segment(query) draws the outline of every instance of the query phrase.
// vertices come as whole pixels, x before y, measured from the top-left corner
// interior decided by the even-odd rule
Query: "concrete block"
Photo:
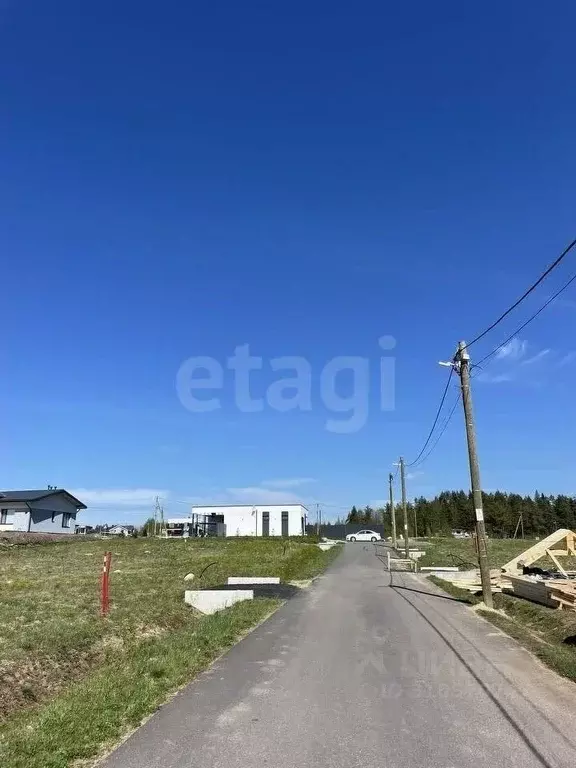
[[[280,577],[228,577],[227,585],[253,585],[276,584],[280,584]]]
[[[211,614],[229,607],[238,602],[246,600],[252,600],[254,597],[254,590],[185,590],[185,602],[201,612],[205,614]]]

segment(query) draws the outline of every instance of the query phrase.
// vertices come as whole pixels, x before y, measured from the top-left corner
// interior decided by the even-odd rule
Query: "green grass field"
[[[96,540],[80,538],[67,542],[13,547],[0,552],[0,717],[4,721],[0,739],[0,764],[5,768],[62,768],[96,753],[102,745],[112,743],[223,650],[277,606],[279,601],[257,599],[208,618],[197,614],[183,602],[184,589],[224,584],[230,575],[279,576],[284,581],[309,579],[322,571],[335,556],[339,548],[324,553],[313,544],[297,540],[247,539],[166,540],[145,538]],[[99,579],[104,551],[112,551],[110,617],[103,619],[99,617]],[[196,575],[193,582],[183,581],[188,572]]]
[[[419,566],[458,566],[462,570],[477,567],[478,562],[473,539],[458,539],[451,538],[429,538],[429,543],[425,545],[426,555],[419,560]],[[537,540],[488,539],[488,554],[491,568],[500,567],[534,544]]]
[[[430,538],[427,543],[422,546],[426,553],[419,561],[419,566],[458,566],[462,571],[478,567],[477,556],[473,539],[459,539],[451,538]],[[499,568],[509,561],[537,543],[536,539],[492,539],[488,540],[488,553],[490,568]],[[576,559],[564,556],[561,561],[563,566],[569,570],[576,570]],[[550,559],[545,557],[536,563],[541,567],[556,570],[556,566]]]

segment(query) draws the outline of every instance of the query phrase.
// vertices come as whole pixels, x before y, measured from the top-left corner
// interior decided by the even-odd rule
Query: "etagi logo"
[[[176,387],[180,403],[192,413],[205,413],[222,408],[221,398],[214,394],[230,387],[235,407],[242,413],[262,412],[267,408],[280,412],[313,410],[313,382],[318,382],[319,401],[331,414],[339,414],[342,418],[328,418],[324,426],[327,431],[342,434],[356,433],[364,427],[368,418],[370,406],[377,398],[371,398],[371,380],[378,379],[378,407],[380,411],[393,411],[395,407],[395,357],[391,353],[383,357],[382,352],[392,353],[397,345],[393,336],[383,336],[378,340],[379,352],[376,376],[369,358],[358,356],[335,356],[315,371],[309,360],[301,356],[284,356],[267,359],[251,354],[249,344],[237,346],[232,356],[227,358],[225,364],[211,356],[194,356],[184,361],[177,372]],[[271,371],[279,375],[267,388],[264,396],[255,397],[252,374],[258,371]],[[225,369],[233,373],[230,378],[225,377]]]

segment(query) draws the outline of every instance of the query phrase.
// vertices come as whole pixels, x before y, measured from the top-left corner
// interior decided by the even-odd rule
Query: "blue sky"
[[[574,236],[576,159],[572,40],[576,11],[572,3],[509,2],[505,4],[334,2],[253,3],[103,2],[92,4],[11,0],[0,10],[0,246],[3,270],[1,487],[66,486],[91,504],[86,521],[135,521],[148,513],[155,493],[163,497],[167,513],[184,513],[190,500],[259,502],[299,498],[326,503],[325,513],[385,498],[387,472],[399,453],[414,459],[429,428],[447,374],[436,362],[451,357],[459,339],[473,337],[517,297]],[[474,384],[483,485],[489,489],[575,493],[573,442],[576,293],[567,291],[478,375]],[[264,361],[251,380],[255,398],[279,378],[268,361],[283,356],[304,357],[312,371],[310,410],[244,412],[238,409],[226,360],[244,343]],[[370,370],[369,411],[364,427],[346,435],[325,429],[333,414],[321,399],[322,370],[335,356],[364,357]],[[463,427],[459,410],[432,456],[408,481],[410,495],[469,485]],[[178,396],[175,380],[184,360],[207,355],[224,367],[219,409],[200,414],[187,411]],[[472,350],[477,359],[508,335],[573,272],[573,256],[511,317]],[[395,408],[384,412],[377,407],[379,354],[395,361]],[[381,352],[380,337],[394,336],[395,350]]]

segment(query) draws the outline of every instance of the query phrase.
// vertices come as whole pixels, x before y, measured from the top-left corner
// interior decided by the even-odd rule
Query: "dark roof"
[[[63,493],[79,508],[86,509],[87,507],[75,497],[64,489],[55,489],[4,491],[0,491],[0,503],[9,502],[32,502]]]

